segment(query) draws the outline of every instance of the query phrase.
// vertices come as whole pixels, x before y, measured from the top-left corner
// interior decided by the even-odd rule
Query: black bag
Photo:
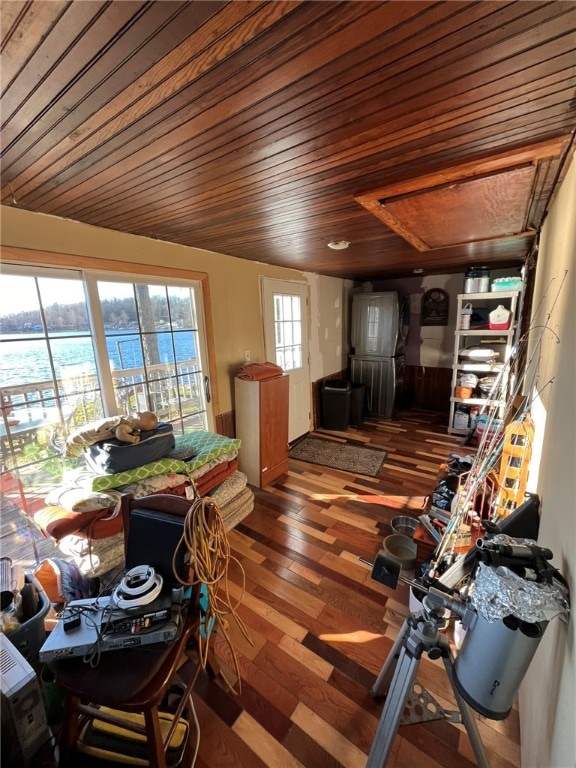
[[[84,453],[86,462],[91,469],[99,474],[116,474],[165,457],[175,448],[175,441],[172,425],[167,423],[159,423],[154,430],[140,432],[140,441],[134,444],[121,441],[115,438],[99,442],[85,448]]]

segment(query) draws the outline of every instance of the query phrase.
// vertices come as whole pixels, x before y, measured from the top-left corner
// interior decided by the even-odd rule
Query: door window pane
[[[274,294],[273,300],[274,306],[274,326],[276,358],[275,363],[287,371],[302,367],[301,341],[302,337],[301,320],[301,297],[292,295]]]

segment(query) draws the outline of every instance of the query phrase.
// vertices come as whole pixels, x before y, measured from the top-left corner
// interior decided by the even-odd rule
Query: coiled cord
[[[245,588],[245,572],[237,558],[232,555],[223,519],[218,506],[210,497],[200,497],[193,501],[184,521],[183,534],[174,552],[172,565],[175,578],[184,586],[206,585],[207,607],[203,625],[201,621],[197,633],[198,654],[201,667],[205,669],[208,661],[210,630],[213,624],[220,632],[230,650],[237,679],[237,689],[222,675],[225,683],[232,692],[240,693],[240,672],[237,657],[228,632],[227,616],[234,620],[245,638],[253,645],[247,629],[237,612],[237,608],[241,601]],[[241,596],[233,606],[228,587],[228,569],[231,562],[237,562],[242,576]],[[190,580],[184,580],[178,573],[177,565],[179,552],[184,546],[190,555]]]

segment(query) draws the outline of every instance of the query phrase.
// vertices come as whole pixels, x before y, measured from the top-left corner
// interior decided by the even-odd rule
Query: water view
[[[25,334],[1,334],[0,339],[1,345],[0,364],[0,386],[15,386],[37,381],[48,381],[52,375],[46,341],[43,337]],[[97,373],[91,337],[83,333],[51,333],[50,342],[56,377],[64,379],[78,371],[87,374]],[[121,370],[144,367],[144,358],[140,336],[122,331],[114,332],[107,331],[106,341],[109,360],[113,369]],[[157,362],[164,364],[195,359],[194,331],[174,331],[173,335],[160,332],[143,337],[153,342],[158,355]]]

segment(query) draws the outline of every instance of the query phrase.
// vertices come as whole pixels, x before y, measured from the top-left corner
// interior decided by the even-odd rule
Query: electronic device
[[[46,715],[40,684],[35,671],[5,634],[0,633],[1,703],[2,764],[13,768],[28,767],[39,750],[51,737]]]
[[[165,584],[179,585],[174,575],[174,568],[183,581],[187,581],[189,554],[187,548],[178,546],[183,535],[184,525],[184,518],[153,510],[135,507],[130,512],[126,556],[126,567],[130,569],[138,566],[143,563],[149,564],[164,580]]]
[[[40,662],[50,662],[70,658],[82,657],[88,654],[170,642],[176,637],[181,621],[181,605],[173,602],[171,594],[161,595],[148,605],[129,610],[117,608],[110,596],[68,602],[63,621],[58,622],[39,651]],[[80,616],[80,625],[70,631],[65,631],[64,622],[71,616]]]

